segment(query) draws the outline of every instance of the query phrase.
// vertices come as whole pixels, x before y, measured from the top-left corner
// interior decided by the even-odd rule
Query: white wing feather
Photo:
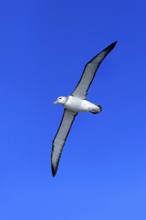
[[[86,96],[89,88],[95,76],[97,70],[99,66],[104,59],[108,54],[115,46],[117,42],[116,41],[110,45],[103,50],[98,54],[91,60],[86,64],[82,75],[79,81],[79,82],[76,87],[72,94],[74,96],[78,97],[82,99],[86,99]]]
[[[66,110],[64,110],[64,112],[59,128],[53,141],[52,153],[51,157],[52,165],[52,173],[54,177],[57,171],[58,166],[60,157],[66,140],[70,130],[73,122],[77,113],[72,111]]]

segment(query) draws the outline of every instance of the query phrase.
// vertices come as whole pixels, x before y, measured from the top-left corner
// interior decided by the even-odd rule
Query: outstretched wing
[[[82,75],[79,81],[79,82],[76,87],[72,94],[74,96],[78,97],[82,99],[85,99],[87,94],[87,92],[95,76],[97,70],[99,66],[104,59],[108,54],[115,46],[117,42],[116,41],[110,45],[98,54],[91,60],[86,64]]]
[[[51,157],[52,167],[52,174],[54,177],[57,171],[58,166],[60,157],[66,140],[70,130],[73,122],[77,113],[72,111],[66,110],[64,110],[64,112],[59,128],[53,141],[52,153]]]

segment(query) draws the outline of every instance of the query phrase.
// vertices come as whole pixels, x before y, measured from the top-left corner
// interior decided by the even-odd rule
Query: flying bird
[[[102,109],[101,105],[98,105],[90,102],[86,100],[87,93],[90,86],[95,76],[97,70],[101,63],[104,59],[110,52],[115,46],[117,42],[115,41],[99,53],[94,57],[86,64],[84,68],[83,73],[76,87],[73,92],[70,96],[62,96],[58,97],[56,101],[52,104],[56,104],[58,103],[64,106],[64,111],[62,119],[59,127],[55,137],[53,141],[52,151],[51,155],[52,175],[55,176],[57,171],[61,154],[68,135],[69,133],[74,120],[78,113],[79,112],[90,112],[94,114],[101,113]]]

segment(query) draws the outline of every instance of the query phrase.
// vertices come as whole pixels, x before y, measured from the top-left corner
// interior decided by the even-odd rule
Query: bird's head
[[[52,103],[55,104],[61,104],[63,105],[67,102],[66,101],[67,98],[63,96],[59,96],[61,97],[58,97],[56,101]]]

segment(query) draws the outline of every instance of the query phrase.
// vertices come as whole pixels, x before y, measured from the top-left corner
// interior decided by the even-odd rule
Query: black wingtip
[[[53,163],[51,167],[52,171],[52,176],[54,177],[56,175],[57,171],[57,167],[55,166],[53,166]]]
[[[112,43],[104,49],[102,50],[104,51],[101,51],[101,53],[104,52],[105,50],[106,54],[104,58],[109,54],[107,53],[111,53],[109,52],[114,48],[117,43],[117,41],[115,41]],[[100,54],[100,53],[99,52],[99,54]]]
[[[109,45],[106,49],[110,48],[108,49],[112,50],[114,48],[117,43],[117,41],[114,41],[113,43]]]
[[[56,174],[56,170],[54,168],[52,164],[52,176],[54,177]]]
[[[113,44],[117,44],[117,40],[112,43]]]

